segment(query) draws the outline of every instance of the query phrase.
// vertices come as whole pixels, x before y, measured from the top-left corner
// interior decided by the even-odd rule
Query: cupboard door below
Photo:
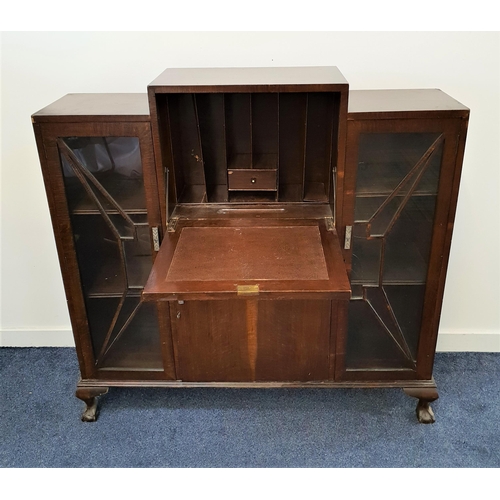
[[[185,381],[216,382],[273,381],[303,381],[328,379],[330,335],[331,300],[259,300],[255,299],[241,300],[227,300],[171,302],[172,329],[176,362],[177,378]]]
[[[258,380],[267,381],[271,380],[286,381],[303,381],[324,380],[328,379],[331,309],[331,300],[277,300],[275,301],[260,301],[258,305],[258,354],[256,364],[256,374]]]

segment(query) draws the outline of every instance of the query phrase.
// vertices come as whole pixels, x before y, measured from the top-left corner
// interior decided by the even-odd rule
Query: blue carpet
[[[437,355],[434,373],[441,398],[433,404],[437,422],[433,425],[418,425],[414,412],[416,401],[397,389],[347,389],[337,390],[315,389],[111,389],[100,401],[101,412],[97,423],[83,423],[79,420],[84,404],[74,396],[78,373],[75,351],[70,348],[1,348],[0,356],[0,467],[370,467],[500,467],[500,353],[441,353]]]

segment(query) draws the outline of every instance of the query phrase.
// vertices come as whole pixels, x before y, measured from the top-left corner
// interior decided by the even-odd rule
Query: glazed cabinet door
[[[345,258],[349,270],[352,293],[349,309],[347,330],[337,364],[337,378],[346,380],[383,379],[430,379],[431,375],[451,234],[450,222],[454,214],[460,167],[457,163],[457,152],[461,137],[461,120],[354,120],[348,122],[348,146],[346,160],[346,193],[344,215],[346,219]]]
[[[41,129],[45,158],[44,176],[47,187],[60,259],[83,378],[174,378],[172,358],[160,327],[161,318],[156,304],[143,302],[142,293],[159,246],[161,224],[154,170],[150,125],[146,123],[131,123],[46,124]]]

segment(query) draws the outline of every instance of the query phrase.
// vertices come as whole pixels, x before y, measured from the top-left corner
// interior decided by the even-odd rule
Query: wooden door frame
[[[345,168],[346,172],[343,216],[338,233],[344,235],[346,226],[353,226],[359,143],[361,133],[441,133],[444,137],[441,172],[439,182],[426,284],[422,321],[417,352],[417,371],[381,370],[354,371],[350,376],[345,367],[345,356],[347,341],[347,332],[339,332],[337,344],[336,380],[407,378],[431,380],[445,282],[458,195],[468,118],[430,118],[427,113],[425,118],[416,115],[405,119],[366,119],[349,119],[347,127],[347,142]],[[350,277],[352,261],[352,244],[350,249],[343,251],[346,267]]]

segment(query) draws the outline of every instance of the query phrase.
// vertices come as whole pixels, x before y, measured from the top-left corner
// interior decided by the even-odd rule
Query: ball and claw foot
[[[79,387],[76,391],[76,397],[82,400],[86,405],[86,407],[80,419],[84,422],[94,422],[97,420],[98,412],[97,397],[107,393],[108,391],[108,387],[89,387]]]
[[[418,398],[418,401],[416,409],[416,413],[419,423],[426,424],[431,424],[435,422],[435,417],[432,409],[430,403],[439,398],[436,388],[403,388],[403,391],[409,396]]]
[[[97,418],[97,398],[90,398],[94,401],[85,401],[87,406],[83,413],[81,417],[82,422],[95,422]]]
[[[417,418],[420,423],[426,424],[430,424],[435,422],[435,417],[432,409],[428,401],[419,400],[416,408],[416,412]]]

